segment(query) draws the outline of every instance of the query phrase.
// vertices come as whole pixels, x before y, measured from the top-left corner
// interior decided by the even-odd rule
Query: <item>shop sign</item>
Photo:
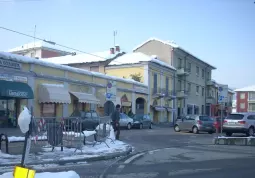
[[[0,66],[11,68],[17,69],[21,70],[22,66],[21,64],[16,62],[4,60],[2,59],[0,59]]]
[[[106,94],[106,100],[109,101],[116,101],[116,92],[117,91],[116,87],[117,89],[116,85],[116,81],[108,81],[107,85]]]
[[[10,76],[7,74],[0,74],[0,80],[13,81],[21,82],[26,83],[28,82],[28,78],[27,77],[19,76]]]
[[[28,92],[19,91],[15,90],[8,90],[8,96],[15,97],[27,97],[28,96]]]

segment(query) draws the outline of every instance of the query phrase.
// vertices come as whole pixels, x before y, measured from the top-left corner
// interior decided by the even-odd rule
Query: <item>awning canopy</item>
[[[106,97],[104,92],[104,94],[100,92],[98,92],[97,95],[97,97],[100,101],[99,107],[104,107],[105,101],[106,103]]]
[[[127,101],[126,102],[122,102],[122,106],[127,107],[131,107],[131,102]]]
[[[4,99],[13,98],[31,99],[35,98],[34,97],[33,91],[29,85],[25,83],[19,82],[14,82],[10,81],[0,80],[0,98]]]
[[[166,108],[161,106],[153,106],[155,110],[161,112],[166,111]]]
[[[68,89],[64,88],[64,86],[63,85],[55,84],[41,84],[39,88],[39,103],[63,103],[70,104],[71,102],[70,94],[69,93]]]
[[[77,98],[80,103],[85,103],[96,104],[100,104],[100,100],[96,98],[97,97],[91,94],[79,92],[70,92],[71,94]]]

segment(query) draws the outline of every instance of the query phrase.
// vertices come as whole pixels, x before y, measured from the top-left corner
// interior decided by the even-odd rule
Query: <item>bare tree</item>
[[[130,74],[130,77],[134,80],[138,82],[141,82],[142,77],[141,73],[136,73],[134,74]]]

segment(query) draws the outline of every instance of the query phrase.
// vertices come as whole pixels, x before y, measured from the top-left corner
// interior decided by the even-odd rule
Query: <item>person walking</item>
[[[120,132],[120,127],[119,123],[120,119],[120,105],[118,104],[117,103],[115,111],[112,113],[111,117],[114,130],[114,131],[116,135],[116,139],[119,140]]]

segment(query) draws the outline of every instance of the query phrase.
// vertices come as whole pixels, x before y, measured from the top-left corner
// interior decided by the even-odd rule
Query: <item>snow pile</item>
[[[18,124],[22,133],[26,133],[29,129],[29,125],[31,121],[31,115],[28,109],[26,108],[28,107],[24,107],[23,111],[21,112],[18,118]]]
[[[174,67],[164,62],[157,59],[157,56],[154,55],[151,57],[147,55],[140,52],[134,52],[136,53],[131,53],[121,56],[109,63],[109,65],[115,65],[132,64],[136,64],[142,62],[151,62],[156,63],[162,66],[169,68],[173,70],[177,70]]]
[[[35,178],[80,178],[80,177],[76,172],[72,171],[67,171],[69,172],[61,172],[51,173],[47,172],[41,173],[36,173]],[[1,175],[0,174],[0,178],[13,178],[13,173],[5,173]]]
[[[39,59],[48,62],[50,62],[58,64],[71,64],[84,63],[99,62],[108,60],[113,58],[117,56],[118,55],[123,54],[125,53],[117,52],[115,54],[111,54],[110,51],[105,51],[101,52],[98,52],[90,54],[84,54],[70,55],[58,57],[48,58]]]
[[[21,136],[17,137],[15,136],[12,136],[8,137],[8,142],[20,142],[25,141],[25,137],[19,137]],[[33,137],[30,139],[34,141],[35,140],[39,141],[37,140],[46,140],[47,138],[47,136],[38,136],[38,138]]]
[[[53,62],[48,62],[41,60],[36,59],[28,57],[10,53],[2,52],[0,52],[0,58],[2,58],[8,60],[24,63],[33,64],[49,67],[71,72],[93,76],[101,78],[119,81],[127,83],[135,84],[139,86],[146,87],[148,86],[144,84],[131,79],[126,79],[119,77],[111,76],[97,72],[93,72],[86,70],[68,66],[59,64],[51,63]]]

